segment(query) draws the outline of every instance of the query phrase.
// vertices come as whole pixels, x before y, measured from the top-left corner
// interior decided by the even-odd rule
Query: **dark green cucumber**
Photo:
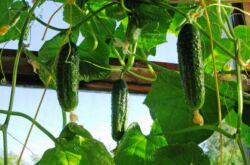
[[[56,69],[56,78],[57,94],[60,105],[63,110],[69,112],[74,110],[78,104],[78,89],[79,81],[78,83],[79,65],[79,57],[77,49],[77,47],[73,42],[69,42],[65,44],[64,44],[61,49],[59,55],[57,64]]]
[[[189,108],[193,111],[197,111],[202,108],[205,98],[204,74],[202,55],[202,49],[200,35],[198,29],[191,24],[189,23],[184,25],[179,33],[177,42],[177,46],[179,65],[179,69],[184,91],[186,102]]]
[[[126,122],[127,116],[127,105],[128,89],[127,84],[125,80],[119,79],[114,82],[112,90],[112,124],[112,137],[115,141],[119,141],[122,137],[125,131]]]

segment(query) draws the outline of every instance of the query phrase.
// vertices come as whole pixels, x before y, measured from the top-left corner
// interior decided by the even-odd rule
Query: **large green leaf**
[[[204,130],[197,131],[184,133],[174,134],[168,134],[171,132],[186,128],[195,126],[192,121],[193,117],[192,113],[185,104],[184,95],[179,74],[176,72],[163,69],[157,78],[156,82],[154,82],[151,90],[146,99],[144,103],[149,107],[152,117],[158,119],[161,127],[169,144],[183,143],[192,142],[199,143],[203,141],[209,137],[213,133],[212,131]],[[206,76],[206,84],[207,82],[206,89],[206,97],[204,105],[201,110],[204,120],[205,124],[216,125],[218,117],[217,102],[215,91],[213,90],[214,86],[212,79]],[[222,111],[226,110],[226,106],[222,106]],[[233,106],[229,105],[230,101],[227,106]],[[225,86],[229,86],[226,83]]]
[[[25,9],[25,8],[24,4],[20,1],[16,1],[12,3],[12,1],[8,0],[1,0],[0,3],[0,9],[1,13],[0,18],[0,27],[8,25],[10,28],[6,34],[2,36],[1,34],[0,37],[0,43],[12,40],[15,40],[19,38],[20,36],[23,25],[28,13],[28,11],[23,9]],[[29,31],[27,29],[24,37],[26,38]],[[29,26],[26,28],[29,29]]]
[[[185,16],[182,15],[182,14],[175,12],[177,13],[174,13],[171,24],[170,23],[169,31],[177,35],[179,30],[180,30],[180,28],[186,20]],[[194,8],[195,7],[194,5],[186,4],[181,4],[181,3],[175,6],[183,11],[182,12],[186,13],[187,15],[188,13],[189,12],[196,9],[198,7]]]
[[[0,27],[4,25],[8,25],[10,23],[11,15],[8,13],[11,11],[7,10],[11,7],[11,5],[13,2],[13,0],[1,0],[0,3],[0,9],[1,13],[0,18]]]
[[[209,17],[211,25],[211,29],[213,34],[213,38],[217,40],[217,39],[221,39],[222,34],[222,30],[221,26],[219,22],[219,17],[217,13],[216,6],[212,6],[214,7],[209,7],[208,10]],[[206,16],[204,13],[203,16],[199,18],[198,19],[198,23],[203,27],[206,32],[209,32],[209,27],[207,21]]]
[[[113,18],[117,20],[121,20],[127,16],[127,15],[126,11],[122,8],[121,4],[117,4],[115,5],[114,5],[106,9],[105,12],[108,17]]]
[[[45,42],[39,51],[38,55],[39,61],[42,65],[46,67],[47,68],[41,67],[40,66],[39,72],[39,76],[45,85],[46,84],[48,83],[48,79],[51,75],[52,77],[52,81],[50,81],[50,87],[56,88],[55,87],[55,82],[56,84],[54,71],[55,69],[55,64],[56,56],[58,55],[61,48],[64,43],[65,35],[60,33],[51,39]]]
[[[104,41],[109,38],[112,37],[115,30],[116,24],[115,20],[111,19],[101,18],[98,19],[94,18],[89,21],[83,24],[80,29],[81,32],[84,37],[91,37],[96,40],[96,42],[101,40]]]
[[[83,11],[75,5],[71,5],[67,4],[64,7],[63,16],[63,20],[68,23],[72,25],[75,25],[79,23],[83,20],[85,15]]]
[[[229,55],[225,54],[225,52],[218,47],[216,46],[214,50],[215,58],[215,62],[217,71],[223,71],[225,67],[228,63],[231,58]],[[206,73],[213,74],[213,60],[211,55],[204,59],[205,71]],[[235,51],[234,50],[234,46],[232,41],[228,39],[220,39],[222,40],[218,40],[222,45],[226,45],[227,48],[225,48],[231,52]]]
[[[103,41],[102,40],[98,41],[98,45],[97,47],[93,47],[93,42],[94,42],[92,37],[89,38],[85,38],[83,42],[81,43],[79,47],[80,60],[80,70],[79,68],[80,76],[80,80],[86,81],[86,82],[94,80],[98,80],[106,78],[110,73],[110,70],[106,70],[110,68],[109,61],[109,56],[110,50],[107,44]],[[107,68],[107,69],[103,69],[103,68]]]
[[[236,37],[237,38],[240,40],[240,54],[242,58],[242,59],[245,63],[249,58],[250,60],[249,50],[250,52],[250,40],[248,36],[250,35],[250,28],[245,26],[238,26],[234,29]],[[219,71],[223,70],[223,69],[229,60],[232,60],[232,58],[222,50],[218,47],[215,47],[214,54],[215,52],[215,59],[217,70]],[[221,45],[226,46],[226,49],[234,55],[235,49],[235,43],[232,41],[228,39],[220,39],[218,40]],[[205,68],[206,72],[211,74],[213,73],[212,56],[209,56],[209,57],[205,59]]]
[[[250,59],[250,54],[249,56],[250,48],[250,37],[249,39],[250,33],[250,27],[246,26],[238,26],[234,29],[236,37],[240,39],[240,54],[242,58],[242,60],[244,60],[245,61]]]
[[[149,55],[149,53],[152,53],[152,49],[153,49],[158,45],[162,43],[166,42],[166,36],[169,26],[171,22],[172,16],[165,8],[162,8],[157,6],[142,4],[140,4],[136,10],[136,13],[138,17],[139,23],[139,28],[141,28],[141,35],[138,43],[139,47],[143,49],[146,54]]]
[[[227,37],[223,32],[222,24],[225,24],[225,22],[227,20],[223,19],[223,18],[232,16],[231,15],[231,9],[226,9],[225,15],[223,12],[220,12],[222,20],[222,23],[220,23],[219,15],[217,12],[217,6],[211,6],[206,10],[208,11],[209,19],[211,25],[211,29],[213,37],[216,41],[220,42],[222,38],[226,39]],[[210,38],[204,35],[200,35],[202,36],[203,50],[204,59],[208,58],[206,57],[211,57],[211,51]],[[207,21],[206,14],[203,14],[202,16],[197,19],[197,21],[202,29],[209,35],[209,27]],[[224,46],[225,46],[222,42],[221,44]],[[216,45],[213,46],[216,47]],[[227,45],[226,48],[227,50]]]
[[[92,138],[92,137],[89,132],[80,126],[74,123],[70,123],[66,126],[67,130],[68,128],[73,129],[69,131],[71,132],[67,132],[67,136],[65,136],[65,128],[64,130],[64,134],[59,137],[55,147],[47,150],[37,164],[38,165],[48,165],[46,164],[55,165],[94,165],[98,164],[103,165],[113,165],[114,163],[113,159],[102,143]],[[70,134],[71,134],[70,138],[68,138]]]
[[[160,149],[156,153],[154,165],[199,165],[210,165],[210,162],[208,156],[203,153],[202,149],[197,146],[197,145],[193,143],[188,143],[190,144],[184,144],[170,145]]]
[[[138,43],[140,48],[144,50],[144,52],[148,55],[153,52],[154,53],[150,55],[154,55],[156,53],[151,49],[155,49],[156,46],[162,43],[166,42],[166,35],[169,23],[163,23],[165,24],[161,26],[161,24],[160,23],[160,27],[158,22],[152,22],[149,24],[145,25],[142,29],[140,38]]]
[[[80,164],[81,156],[78,155],[58,148],[51,148],[53,149],[48,149],[43,155],[41,160],[38,163],[37,161],[37,165],[48,165],[46,164],[55,165],[64,165],[73,164],[78,165]]]
[[[154,159],[154,154],[157,149],[167,145],[166,141],[164,137],[159,135],[160,133],[161,135],[161,130],[158,124],[156,122],[153,126],[150,135],[147,136],[143,135],[138,124],[136,123],[132,123],[127,130],[120,143],[115,154],[114,160],[117,165],[137,164],[138,165],[150,165],[153,163]]]

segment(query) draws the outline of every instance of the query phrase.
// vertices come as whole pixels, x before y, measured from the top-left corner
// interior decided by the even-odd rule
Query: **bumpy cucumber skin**
[[[177,46],[179,65],[180,76],[181,76],[183,86],[185,95],[186,102],[188,106],[192,111],[196,111],[202,108],[205,98],[204,74],[202,55],[202,49],[200,35],[199,31],[191,24],[189,23],[184,25],[179,33],[177,42]]]
[[[56,78],[57,92],[58,100],[62,109],[63,110],[67,112],[73,111],[77,106],[78,104],[78,89],[79,83],[78,79],[79,69],[79,57],[77,49],[77,47],[73,42],[69,42],[65,44],[64,44],[61,49],[59,55],[57,64],[56,69]]]
[[[112,90],[112,113],[112,137],[115,141],[119,141],[122,137],[125,131],[127,116],[127,105],[128,89],[127,84],[125,80],[119,79],[114,82]]]

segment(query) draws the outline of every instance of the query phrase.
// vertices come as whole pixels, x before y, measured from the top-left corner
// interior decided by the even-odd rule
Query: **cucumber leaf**
[[[210,161],[207,155],[205,155],[200,147],[193,143],[188,143],[190,144],[183,144],[169,145],[165,147],[158,150],[157,151],[155,156],[155,160],[154,164],[157,165],[180,165],[178,164],[185,165],[183,164],[192,165],[210,165]]]
[[[153,163],[154,159],[154,155],[155,151],[159,148],[167,145],[167,143],[164,137],[158,134],[161,134],[161,130],[158,123],[154,123],[151,132],[148,136],[143,135],[138,124],[139,123],[132,123],[127,130],[122,139],[117,149],[116,148],[114,159],[116,164],[119,165],[135,164],[142,165],[149,165]]]
[[[67,4],[64,7],[63,16],[63,20],[68,23],[72,25],[75,25],[79,23],[83,20],[85,15],[81,10],[80,8],[75,5],[71,5]]]
[[[179,74],[176,72],[162,69],[156,80],[153,84],[152,88],[150,92],[147,96],[144,102],[148,107],[150,111],[152,118],[159,120],[160,125],[167,140],[168,144],[179,144],[191,142],[199,143],[207,139],[214,132],[207,130],[202,130],[183,133],[173,134],[169,134],[172,132],[186,128],[189,128],[195,126],[192,121],[193,117],[193,113],[190,111],[185,103],[184,95]],[[207,124],[216,126],[218,117],[217,102],[216,95],[213,87],[214,84],[212,78],[207,77],[205,81],[208,84],[206,90],[205,102],[203,108],[201,109],[201,113],[204,119],[204,123]],[[222,105],[222,112],[226,112],[227,107]],[[228,100],[228,106],[232,106],[232,104],[230,105]],[[227,86],[229,84],[221,84]],[[227,100],[226,98],[221,101]]]
[[[9,26],[9,28],[6,34],[2,35],[0,35],[0,43],[6,42],[7,41],[19,39],[23,25],[28,13],[27,10],[24,10],[25,6],[24,5],[21,1],[17,1],[13,2],[9,0],[1,0],[0,3],[0,9],[1,13],[0,18],[0,28],[2,28],[4,26]],[[25,34],[24,38],[27,38],[29,30],[26,30],[26,34]],[[27,26],[28,29],[31,26]],[[32,17],[31,20],[33,19]]]
[[[41,159],[37,163],[37,165],[48,165],[46,164],[55,165],[61,164],[64,165],[72,164],[77,165],[94,165],[98,164],[103,165],[114,165],[114,163],[113,159],[102,143],[92,138],[92,137],[89,132],[80,126],[79,126],[75,123],[70,123],[64,127],[72,129],[71,132],[67,132],[67,135],[72,134],[71,138],[67,138],[61,134],[54,148],[48,149],[43,155]],[[64,131],[63,135],[65,135],[65,128]]]
[[[80,44],[79,48],[80,62],[80,70],[79,68],[80,75],[79,79],[84,81],[87,82],[94,80],[98,80],[103,79],[110,75],[111,71],[107,69],[109,69],[110,68],[109,61],[110,48],[108,46],[104,41],[100,40],[99,39],[97,47],[93,47],[93,42],[94,42],[92,37],[88,38],[88,37],[84,39],[84,41]]]
[[[236,37],[240,39],[240,54],[242,58],[243,61],[245,62],[250,59],[250,54],[249,56],[250,48],[250,41],[249,37],[250,33],[250,27],[246,26],[238,26],[234,29]]]

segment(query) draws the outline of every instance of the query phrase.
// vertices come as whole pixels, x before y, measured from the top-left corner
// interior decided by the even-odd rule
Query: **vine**
[[[210,45],[212,53],[212,58],[213,70],[214,74],[213,74],[215,81],[215,85],[216,93],[218,108],[218,114],[219,128],[222,128],[222,118],[221,103],[220,99],[219,86],[218,79],[217,70],[215,62],[215,56],[214,52],[213,35],[212,31],[211,24],[207,9],[205,9],[205,17],[207,21],[209,31],[210,41]],[[223,138],[221,133],[220,135],[220,165],[224,164],[223,163]],[[219,21],[221,24],[221,16],[219,12],[220,10],[220,6],[219,9],[217,8],[218,9],[217,14],[219,13]],[[206,7],[206,4],[204,0],[202,0],[201,3],[202,6]],[[220,3],[220,1],[217,2]]]

